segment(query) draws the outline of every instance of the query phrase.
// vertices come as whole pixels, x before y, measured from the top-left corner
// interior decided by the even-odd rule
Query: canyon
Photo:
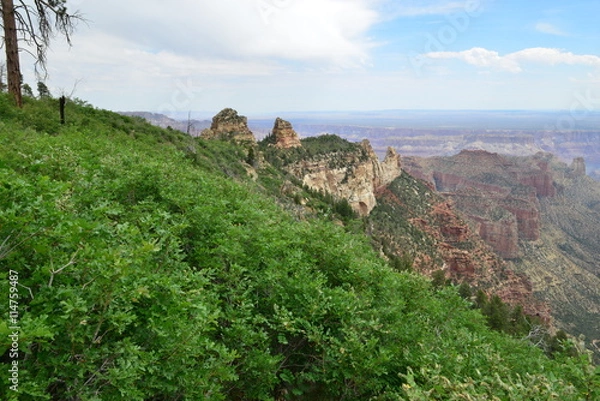
[[[515,234],[508,236],[491,220],[483,220],[478,228],[470,227],[468,219],[463,218],[455,199],[446,199],[444,195],[460,187],[477,188],[481,190],[494,190],[499,194],[507,194],[509,190],[499,185],[478,183],[455,174],[446,175],[414,168],[417,162],[414,158],[402,158],[392,146],[388,148],[381,161],[367,139],[354,144],[332,134],[300,139],[291,123],[278,117],[269,133],[257,146],[264,151],[263,168],[271,164],[292,177],[280,193],[297,196],[303,187],[318,193],[329,194],[338,200],[346,200],[358,216],[366,220],[367,230],[384,258],[409,260],[413,270],[430,277],[437,271],[443,271],[445,276],[457,283],[465,283],[490,295],[498,295],[510,305],[521,305],[526,313],[540,318],[550,325],[553,320],[548,304],[534,297],[532,284],[526,274],[515,272],[503,258],[518,254],[518,245],[513,249],[489,247],[494,234],[508,241],[518,238],[518,224],[529,229],[525,235],[529,237],[539,236],[534,204],[519,205],[516,199],[506,204],[515,214],[508,227]],[[512,172],[525,182],[531,182],[540,192],[552,192],[544,179],[539,180],[532,172],[518,169],[516,165]],[[225,136],[203,134],[200,138],[238,141],[238,134],[233,130]],[[232,111],[218,113],[213,119],[213,125],[221,126],[231,119]],[[235,128],[247,133],[244,118],[238,115]],[[523,197],[528,202],[533,202],[536,198],[534,188]],[[474,153],[480,162],[486,162],[489,155],[485,153]],[[426,176],[437,177],[437,183],[444,188],[435,189],[435,182],[427,181]],[[491,155],[497,164],[506,165],[506,161]],[[247,144],[254,146],[255,142],[243,134]],[[294,189],[294,180],[301,186]]]
[[[457,155],[444,157],[404,158],[404,167],[409,173],[426,181],[456,207],[482,239],[500,256],[508,262],[512,270],[528,277],[533,291],[538,299],[547,302],[560,327],[570,332],[582,333],[590,339],[598,339],[600,327],[597,317],[600,312],[600,236],[600,185],[585,174],[586,170],[585,159],[577,157],[569,165],[550,153],[539,153],[528,157],[506,156],[479,150],[472,151],[464,150]]]

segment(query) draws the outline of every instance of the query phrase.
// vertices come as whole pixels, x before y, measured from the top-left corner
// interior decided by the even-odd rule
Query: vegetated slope
[[[539,299],[548,302],[556,319],[557,326],[576,336],[584,333],[588,343],[597,351],[600,329],[598,317],[600,310],[600,211],[597,206],[600,195],[600,185],[585,175],[583,160],[575,160],[571,167],[561,162],[554,156],[542,153],[528,157],[509,157],[482,151],[464,151],[455,156],[415,159],[409,168],[412,173],[431,182],[449,198],[455,202],[457,208],[471,221],[472,225],[497,252],[510,260],[515,270],[528,276]]]
[[[584,334],[589,342],[593,344],[595,351],[600,354],[600,295],[600,208],[600,184],[589,177],[562,178],[557,174],[556,182],[560,190],[558,195],[551,199],[542,199],[540,203],[542,220],[541,238],[539,243],[522,242],[523,256],[514,263],[520,271],[526,272],[533,282],[537,292],[551,304],[553,312],[566,331],[576,334]],[[567,167],[556,162],[554,170],[568,175]]]
[[[0,294],[18,287],[18,360],[10,354],[8,301],[0,303],[0,342],[4,375],[8,364],[18,364],[18,393],[8,387],[16,385],[3,378],[0,387],[1,399],[129,400],[408,399],[534,399],[556,397],[566,401],[598,398],[598,378],[584,353],[574,358],[557,352],[553,361],[528,344],[488,330],[481,315],[460,298],[453,287],[434,290],[426,279],[415,274],[395,272],[374,253],[364,236],[352,235],[328,221],[313,219],[301,222],[286,213],[250,179],[245,179],[244,150],[223,142],[195,139],[158,129],[137,120],[70,103],[67,126],[53,124],[55,100],[27,101],[24,110],[16,110],[0,95],[0,267],[11,275],[15,286],[5,276],[0,282]]]
[[[120,112],[119,114],[132,117],[140,117],[154,125],[163,128],[169,128],[183,132],[185,132],[192,136],[198,136],[202,131],[210,126],[210,122],[205,120],[187,119],[189,120],[177,120],[169,117],[163,114],[160,114],[148,112]]]

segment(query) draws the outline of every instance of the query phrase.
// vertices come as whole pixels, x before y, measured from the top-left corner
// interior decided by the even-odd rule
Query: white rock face
[[[364,140],[361,144],[364,154],[348,153],[343,156],[343,160],[335,160],[336,167],[332,167],[332,159],[327,157],[316,160],[304,160],[287,167],[290,172],[302,180],[305,185],[315,190],[321,190],[331,194],[338,199],[346,198],[352,208],[362,216],[368,215],[377,203],[375,193],[377,189],[390,183],[401,174],[401,157],[390,147],[383,162],[379,161],[368,140]]]

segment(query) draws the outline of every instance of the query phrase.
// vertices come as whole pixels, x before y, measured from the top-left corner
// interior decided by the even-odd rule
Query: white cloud
[[[485,67],[507,71],[515,73],[520,72],[521,68],[516,61],[506,56],[500,56],[498,52],[489,50],[482,48],[471,48],[473,49],[457,52],[433,52],[425,54],[424,56],[433,59],[458,59],[475,66],[480,67]]]
[[[162,108],[165,103],[176,104],[176,108],[189,107],[197,100],[208,95],[208,89],[220,83],[224,91],[224,82],[234,82],[243,79],[266,79],[281,72],[283,68],[279,63],[270,60],[238,59],[228,59],[216,56],[208,57],[204,56],[196,57],[164,50],[154,52],[147,49],[139,48],[139,44],[101,32],[79,34],[74,48],[68,49],[62,46],[55,46],[48,56],[50,87],[53,93],[70,93],[77,82],[77,89],[74,95],[99,102],[101,106],[114,109],[149,108],[156,110]],[[36,82],[31,67],[24,72],[26,82]],[[110,97],[110,103],[102,104],[99,98]],[[151,105],[143,107],[144,103]],[[170,100],[175,96],[176,100]]]
[[[569,80],[574,83],[579,84],[583,83],[584,84],[593,84],[597,85],[600,84],[600,72],[596,73],[589,73],[584,77],[570,77]]]
[[[553,24],[540,22],[536,24],[535,29],[539,32],[552,35],[561,36],[568,36],[568,34],[559,28],[554,25]]]
[[[286,8],[272,10],[265,20],[266,25],[257,32],[254,40],[248,42],[244,49],[251,55],[278,57],[291,60],[327,60],[337,65],[346,65],[364,62],[368,56],[368,50],[373,45],[364,35],[377,20],[377,13],[367,8],[365,1],[302,0],[295,0]]]
[[[558,49],[550,48],[529,48],[502,56],[498,52],[489,50],[482,48],[473,48],[468,50],[457,52],[430,52],[423,56],[433,59],[458,59],[476,67],[487,68],[515,73],[523,71],[523,63],[536,63],[548,65],[556,65],[560,64],[575,65],[584,65],[596,67],[600,67],[600,57],[593,55],[578,55]]]
[[[190,110],[216,112],[225,107],[233,107],[246,114],[277,110],[308,110],[406,108],[492,108],[563,107],[561,101],[572,92],[564,75],[566,69],[547,69],[534,76],[521,74],[497,77],[495,71],[521,72],[533,63],[598,66],[598,57],[545,48],[535,48],[507,54],[484,48],[476,48],[459,52],[430,53],[425,56],[439,60],[430,66],[431,73],[416,79],[413,72],[405,66],[404,51],[409,48],[415,24],[444,21],[444,15],[474,10],[479,13],[491,0],[173,0],[169,2],[162,0],[69,0],[69,4],[76,4],[90,21],[89,26],[82,24],[73,36],[73,47],[68,49],[57,39],[48,55],[49,79],[48,84],[53,94],[67,92],[79,81],[74,96],[86,99],[96,106],[117,110],[141,110],[186,112]],[[441,59],[457,59],[477,67],[477,73],[457,74],[450,64]],[[568,74],[575,79],[597,80],[598,68],[574,68]],[[23,53],[24,80],[34,86],[35,80],[31,71],[32,60]],[[374,41],[387,43],[373,52]],[[587,72],[596,72],[596,77],[585,77]],[[487,38],[473,31],[482,41]],[[488,96],[491,89],[498,95]],[[490,29],[505,29],[489,25]],[[505,42],[513,40],[508,34]]]
[[[362,70],[368,66],[372,45],[367,31],[380,20],[375,8],[381,0],[170,0],[107,0],[101,1],[73,0],[72,9],[78,9],[89,22],[80,24],[73,37],[73,47],[69,48],[57,39],[48,55],[49,78],[48,85],[54,93],[69,92],[78,81],[75,96],[85,98],[99,106],[117,110],[146,109],[158,110],[166,103],[182,110],[234,105],[242,97],[252,105],[277,76],[279,88],[288,80],[297,79],[297,75],[312,71],[347,71]],[[33,61],[26,58],[23,63],[25,81],[32,83],[36,80],[31,67]],[[295,98],[286,92],[281,101]]]
[[[94,28],[135,43],[151,52],[169,51],[178,54],[197,57],[240,58],[273,57],[288,60],[346,65],[360,62],[367,57],[371,44],[366,36],[369,29],[378,19],[378,14],[374,11],[372,1],[363,0],[174,0],[167,2],[160,0],[130,0],[126,1],[106,0],[102,2],[86,2],[81,4],[81,10],[93,23]]]

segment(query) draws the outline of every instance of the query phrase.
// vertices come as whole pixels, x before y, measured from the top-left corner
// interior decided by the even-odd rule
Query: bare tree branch
[[[61,272],[66,268],[76,263],[75,258],[79,250],[77,250],[72,256],[70,260],[64,265],[60,268],[56,270],[53,270],[50,272],[51,274],[48,285],[48,287],[52,287],[53,282],[54,278],[55,275],[60,273]]]

